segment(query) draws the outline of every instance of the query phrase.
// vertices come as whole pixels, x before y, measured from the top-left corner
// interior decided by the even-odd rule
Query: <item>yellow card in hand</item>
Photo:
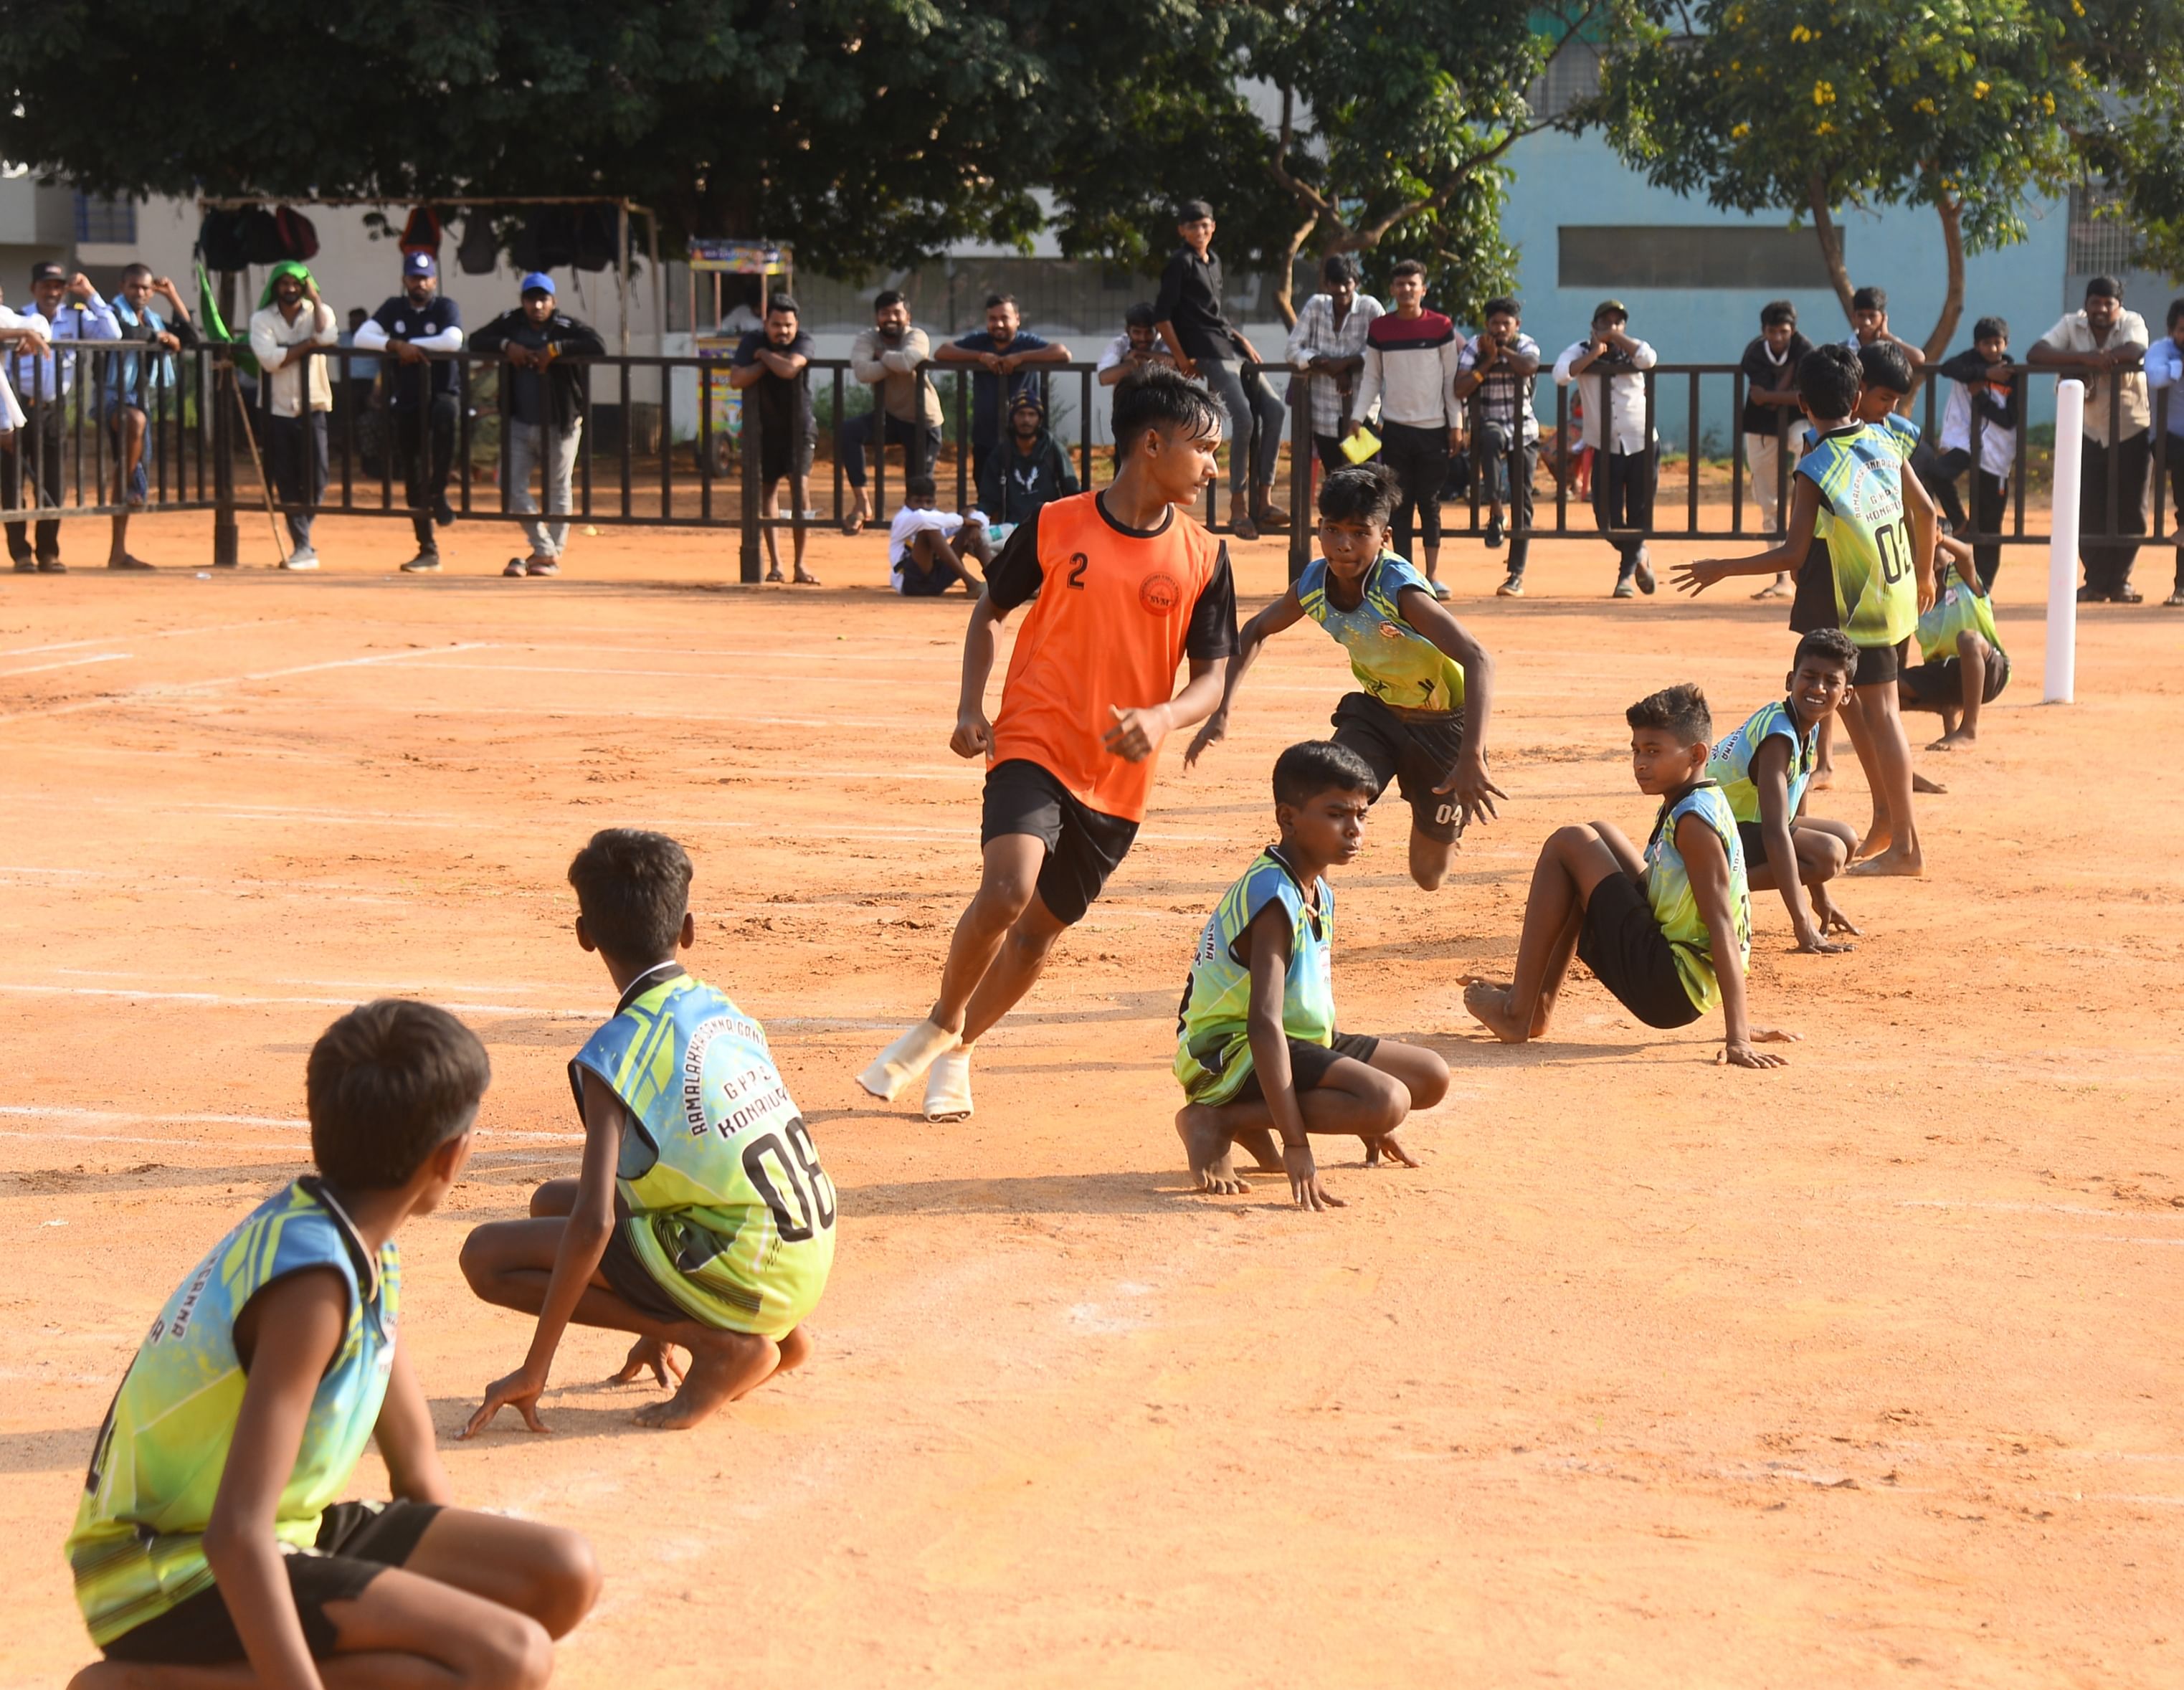
[[[1368,427],[1361,427],[1341,442],[1341,450],[1351,465],[1361,464],[1378,453],[1383,443]]]

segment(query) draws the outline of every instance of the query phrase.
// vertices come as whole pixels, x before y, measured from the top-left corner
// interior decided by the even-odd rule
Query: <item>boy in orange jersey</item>
[[[1171,369],[1150,366],[1117,386],[1112,423],[1119,470],[1108,488],[1050,502],[1015,529],[993,565],[967,633],[959,713],[950,745],[961,757],[986,754],[981,886],[956,928],[932,1014],[893,1042],[858,1078],[866,1090],[890,1102],[927,1070],[926,1118],[956,1121],[972,1113],[968,1068],[974,1043],[1032,987],[1060,934],[1080,920],[1132,845],[1145,812],[1162,742],[1202,720],[1221,699],[1228,661],[1237,649],[1234,585],[1225,544],[1188,514],[1215,476],[1223,416],[1205,386]],[[1032,605],[1014,648],[996,720],[989,724],[983,703],[1003,618],[1027,602]],[[1174,694],[1173,674],[1187,656],[1189,681]]]

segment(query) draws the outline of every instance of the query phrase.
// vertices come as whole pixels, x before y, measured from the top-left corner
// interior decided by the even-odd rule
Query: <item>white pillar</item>
[[[2081,381],[2069,378],[2058,383],[2052,503],[2048,604],[2043,702],[2072,702],[2075,690],[2075,649],[2085,386]]]

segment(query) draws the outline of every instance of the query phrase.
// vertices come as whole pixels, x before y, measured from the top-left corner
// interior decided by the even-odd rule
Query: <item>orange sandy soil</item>
[[[60,1554],[93,1428],[169,1286],[260,1194],[301,1169],[304,1054],[340,1007],[377,992],[425,994],[465,1013],[495,1062],[478,1153],[451,1210],[409,1231],[406,1328],[464,1500],[582,1527],[607,1569],[603,1604],[560,1653],[564,1684],[1068,1685],[2175,1685],[2184,1682],[2184,1174],[2178,1047],[2180,617],[2150,606],[2083,618],[2077,706],[2040,708],[2042,555],[2010,551],[2000,602],[2018,675],[1922,815],[1933,874],[1843,890],[1865,937],[1848,957],[1797,957],[1776,897],[1755,899],[1757,1012],[1805,1035],[1778,1074],[1717,1068],[1719,1023],[1660,1035],[1580,979],[1549,1043],[1504,1049],[1468,1024],[1459,981],[1509,964],[1534,853],[1557,823],[1603,815],[1643,835],[1619,710],[1656,684],[1696,678],[1730,724],[1772,695],[1789,652],[1781,611],[1731,593],[1616,605],[1597,542],[1541,546],[1530,600],[1494,601],[1499,555],[1451,547],[1459,611],[1498,659],[1494,762],[1512,799],[1436,895],[1411,887],[1393,806],[1343,887],[1336,973],[1346,1026],[1429,1041],[1455,1069],[1451,1098],[1409,1130],[1423,1169],[1371,1172],[1330,1151],[1339,1213],[1300,1214],[1270,1185],[1228,1201],[1187,1191],[1167,1068],[1184,965],[1204,913],[1268,833],[1271,756],[1324,726],[1346,678],[1337,648],[1306,628],[1273,648],[1212,766],[1186,778],[1173,746],[1140,845],[1024,1010],[983,1046],[974,1121],[944,1129],[864,1098],[850,1076],[929,1000],[949,928],[974,882],[979,772],[946,751],[965,605],[887,597],[877,539],[816,541],[821,591],[734,588],[732,536],[580,537],[560,582],[501,582],[510,529],[461,524],[442,579],[398,578],[400,525],[327,519],[315,579],[251,568],[200,580],[204,517],[142,522],[136,549],[179,567],[126,580],[95,570],[103,524],[73,526],[67,578],[0,577],[0,1683],[55,1687],[89,1656]],[[601,1386],[624,1341],[572,1335],[534,1437],[509,1416],[476,1444],[450,1441],[484,1384],[521,1358],[528,1325],[470,1300],[454,1260],[467,1226],[521,1213],[532,1183],[575,1167],[565,1063],[612,996],[571,936],[566,861],[605,823],[670,828],[697,858],[698,968],[764,1019],[841,1192],[841,1247],[810,1369],[688,1434],[634,1428],[644,1389]],[[1246,610],[1279,586],[1280,548],[1242,548]],[[1824,811],[1864,821],[1868,804],[1847,748]]]

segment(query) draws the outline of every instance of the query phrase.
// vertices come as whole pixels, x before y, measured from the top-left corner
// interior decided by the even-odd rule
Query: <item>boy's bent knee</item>
[[[588,1540],[577,1532],[561,1527],[541,1527],[533,1570],[534,1601],[525,1607],[554,1639],[572,1631],[596,1604],[602,1585],[602,1572]]]
[[[494,1626],[490,1634],[477,1638],[482,1646],[471,1671],[465,1673],[465,1690],[539,1690],[551,1681],[554,1662],[554,1643],[544,1626],[536,1619],[511,1610],[504,1610],[505,1618]]]
[[[1438,1052],[1419,1047],[1413,1074],[1407,1083],[1407,1102],[1411,1108],[1430,1108],[1442,1101],[1446,1095],[1451,1083],[1451,1072],[1446,1062]]]

